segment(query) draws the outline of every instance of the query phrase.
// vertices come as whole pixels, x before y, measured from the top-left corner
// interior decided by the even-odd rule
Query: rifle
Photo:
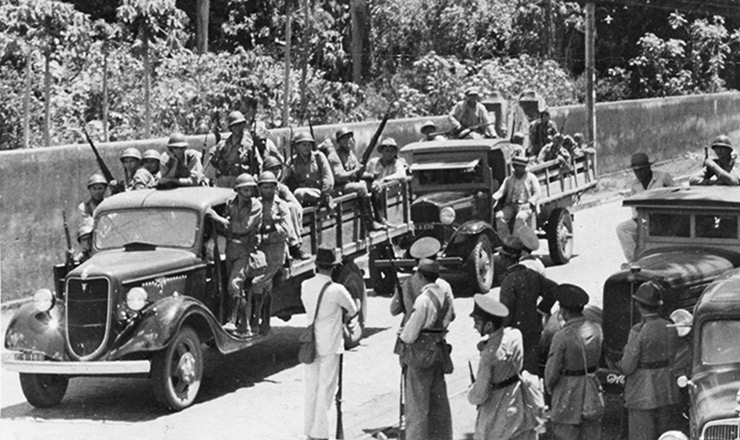
[[[335,396],[335,401],[337,414],[336,435],[336,439],[344,439],[343,425],[342,416],[342,389],[343,367],[343,354],[340,354],[339,365],[339,371],[338,388],[337,392]]]
[[[474,132],[482,128],[492,125],[496,123],[496,121],[492,121],[494,122],[490,122],[483,124],[481,124],[463,129],[458,132],[457,132],[459,128],[457,129],[452,130],[453,134],[457,131],[456,135],[458,139],[461,139],[468,135],[469,133]]]
[[[310,120],[310,116],[308,119],[309,128],[311,136],[314,140],[314,144],[315,150],[318,149],[317,140],[314,131],[311,119]]]
[[[98,150],[94,144],[87,131],[84,124],[81,129],[82,133],[84,134],[87,141],[90,146],[95,154],[98,165],[106,180],[109,183],[115,180],[110,170],[105,163]]]
[[[468,362],[469,372],[471,383],[471,384],[475,383],[475,376],[473,370],[472,364],[469,360]]]
[[[385,113],[378,128],[372,137],[370,142],[363,153],[361,162],[362,166],[366,166],[375,148],[386,125],[391,116],[392,108],[394,103],[390,103]]]
[[[214,145],[218,145],[221,140],[220,125],[220,115],[218,111],[214,110],[211,116],[211,131],[214,135],[215,141]],[[205,174],[209,167],[211,166],[213,158],[212,155],[209,155],[208,159],[203,165],[203,173]],[[205,150],[201,159],[204,160],[205,156]],[[205,149],[205,140],[204,142],[204,151]],[[208,135],[206,133],[206,141]]]
[[[67,248],[66,253],[66,259],[65,264],[67,272],[71,271],[72,267],[74,264],[74,258],[72,245],[66,213],[63,209],[62,213],[63,221],[63,225],[66,243]]]
[[[402,366],[400,385],[399,402],[399,440],[405,440],[406,436],[405,415],[405,390],[406,366]]]

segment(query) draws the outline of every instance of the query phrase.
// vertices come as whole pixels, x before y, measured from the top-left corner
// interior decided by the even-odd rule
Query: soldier
[[[522,245],[518,261],[518,263],[542,275],[545,275],[545,267],[542,261],[537,257],[531,254],[539,248],[539,239],[534,231],[526,226],[520,229],[518,233],[519,238]]]
[[[436,131],[436,125],[430,120],[426,120],[422,125],[420,129],[422,136],[419,140],[419,142],[423,142],[435,140],[439,137],[435,133]]]
[[[407,175],[407,165],[404,159],[398,157],[398,152],[399,148],[396,142],[393,138],[388,137],[383,139],[377,147],[381,157],[376,157],[369,160],[366,169],[365,178],[371,181],[371,198],[376,218],[381,223],[389,227],[389,224],[383,213],[384,212],[382,191],[385,184],[390,182],[404,180]]]
[[[150,149],[145,152],[140,162],[141,166],[135,172],[129,186],[130,190],[136,190],[156,188],[159,178],[154,176],[159,174],[159,170],[161,157],[157,151]]]
[[[670,318],[673,323],[668,325],[668,327],[675,327],[679,340],[675,357],[671,366],[674,382],[682,376],[690,376],[691,372],[691,357],[692,327],[693,315],[685,309],[676,309],[671,313]],[[683,412],[689,408],[690,402],[688,392],[688,388],[684,387],[679,389],[679,401],[674,411],[674,427],[679,427],[683,431],[688,432],[689,428],[688,424],[689,416]]]
[[[329,155],[328,160],[332,170],[335,184],[334,189],[335,193],[340,194],[356,193],[359,198],[360,210],[366,222],[367,228],[371,231],[388,229],[386,225],[378,221],[378,210],[374,208],[369,194],[367,182],[361,180],[367,167],[360,164],[353,150],[355,145],[353,132],[348,128],[344,127],[336,132],[337,148]],[[375,216],[372,215],[375,210]]]
[[[252,138],[255,146],[259,154],[263,161],[270,157],[276,157],[282,164],[285,161],[283,156],[273,141],[269,138],[269,134],[265,123],[261,121],[256,121],[254,124],[254,130],[252,134]]]
[[[704,168],[700,174],[691,178],[688,185],[716,185],[735,186],[740,185],[740,178],[735,170],[736,158],[730,139],[725,135],[720,135],[713,140],[711,147],[716,156],[711,158],[707,153],[704,162]]]
[[[152,176],[154,180],[154,186],[155,188],[161,176],[160,169],[161,154],[160,156],[159,152],[153,149],[149,149],[144,152],[142,156],[142,168],[146,169]]]
[[[262,204],[256,197],[257,193],[257,184],[251,175],[244,173],[235,180],[234,191],[238,194],[227,202],[226,211],[226,217],[222,217],[212,209],[208,210],[207,215],[226,229],[227,242],[226,249],[226,264],[229,275],[228,292],[230,301],[227,322],[224,326],[224,331],[235,332],[244,336],[252,336],[252,331],[248,321],[252,315],[250,294],[251,290],[251,282],[254,274],[250,272],[249,265],[250,255],[258,248],[260,236],[259,230],[262,219]]]
[[[121,182],[114,181],[110,182],[111,193],[115,194],[133,189],[133,179],[136,172],[139,168],[142,156],[136,148],[130,147],[124,150],[120,157],[121,162],[124,170],[124,178]]]
[[[527,416],[528,410],[525,405],[522,385],[519,374],[522,368],[523,353],[521,332],[514,328],[504,326],[504,320],[509,314],[508,308],[488,295],[476,294],[474,298],[474,309],[470,316],[474,319],[474,327],[484,339],[477,344],[480,351],[480,360],[477,375],[467,394],[468,401],[478,408],[474,437],[475,440],[533,440],[537,438],[534,419]]]
[[[77,240],[80,247],[80,252],[73,257],[73,263],[75,267],[87,261],[91,257],[92,249],[92,238],[93,226],[92,219],[83,223],[79,228],[77,234]]]
[[[91,221],[95,210],[105,197],[105,194],[108,187],[108,183],[102,175],[98,174],[93,174],[88,180],[87,187],[90,197],[87,201],[82,202],[78,207],[82,223],[87,221]]]
[[[672,177],[668,174],[651,168],[652,163],[649,159],[647,153],[634,153],[631,158],[631,167],[635,175],[636,179],[631,186],[629,195],[633,195],[650,189],[675,186]],[[623,269],[627,267],[634,261],[638,231],[637,216],[637,211],[632,209],[632,218],[619,224],[616,229],[616,233],[623,251],[626,261],[623,265]]]
[[[503,197],[504,205],[496,214],[496,230],[502,240],[511,234],[513,228],[514,235],[521,226],[529,225],[537,210],[537,204],[540,197],[540,189],[538,180],[533,174],[527,171],[528,160],[523,157],[513,157],[511,160],[513,172],[510,176],[506,178],[501,186],[492,196],[495,205]]]
[[[548,143],[549,143],[554,135],[558,133],[557,125],[550,118],[550,111],[546,106],[540,109],[539,114],[540,118],[530,123],[529,130],[529,140],[530,144],[527,152],[527,156],[531,156],[538,157],[541,149]]]
[[[562,165],[569,165],[571,162],[571,153],[563,146],[564,138],[561,134],[557,133],[553,137],[551,142],[544,146],[540,151],[537,157],[537,162],[542,163],[558,159]]]
[[[390,306],[391,316],[396,316],[403,313],[399,334],[409,317],[417,298],[421,293],[426,283],[426,280],[417,268],[413,275],[405,280],[401,285],[400,291],[396,289]],[[414,242],[409,250],[411,257],[417,260],[417,266],[419,261],[423,259],[434,259],[441,247],[440,243],[436,238],[426,236],[419,239]],[[442,289],[452,291],[451,287],[448,282],[439,277],[434,281]],[[396,349],[395,353],[400,355],[400,349]]]
[[[526,157],[526,152],[523,145],[524,145],[525,137],[522,132],[516,132],[512,134],[510,146],[511,150],[511,157]]]
[[[322,152],[313,150],[315,142],[311,135],[305,132],[299,132],[294,135],[292,141],[297,153],[292,158],[286,169],[283,181],[291,190],[302,206],[309,206],[321,203],[329,205],[332,190],[334,186],[334,178],[328,160]]]
[[[405,371],[406,409],[406,440],[452,439],[452,421],[444,374],[450,370],[445,371],[445,361],[449,359],[449,351],[444,338],[449,324],[455,317],[452,292],[435,283],[439,276],[439,265],[435,260],[423,259],[419,262],[418,272],[422,279],[422,290],[414,302],[413,308],[400,334],[400,339],[404,343],[400,360]]]
[[[587,390],[602,390],[599,381],[595,375],[601,354],[603,337],[600,325],[585,318],[583,314],[584,307],[589,301],[588,294],[578,286],[567,284],[562,284],[554,290],[555,299],[560,303],[560,314],[566,325],[553,336],[545,369],[544,381],[546,390],[552,395],[551,404],[551,417],[553,437],[557,440],[599,440],[601,431],[601,416],[589,419],[582,418],[583,409],[587,399],[603,399],[603,393],[596,395]]]
[[[667,325],[672,323],[658,315],[663,302],[661,298],[663,289],[655,282],[649,281],[640,285],[633,297],[642,320],[632,327],[620,361],[617,365],[626,377],[624,394],[625,406],[628,410],[629,440],[655,440],[661,433],[670,429],[672,409],[679,401],[677,388],[673,380],[671,366],[677,350],[678,336],[675,330]]]
[[[245,130],[248,121],[240,111],[233,111],[228,116],[227,120],[231,134],[214,147],[211,154],[210,163],[216,170],[216,186],[223,187],[231,187],[236,177],[244,172],[255,176],[259,173],[263,158],[257,150],[251,137]]]
[[[276,191],[276,196],[287,204],[290,216],[289,220],[292,226],[294,234],[288,236],[289,255],[293,258],[299,260],[305,260],[310,258],[310,255],[303,250],[301,246],[303,207],[287,186],[283,183],[279,181],[282,176],[283,164],[274,156],[268,156],[265,160],[262,167],[263,171],[270,171],[278,180]]]
[[[495,127],[495,120],[489,119],[494,116],[488,112],[486,108],[480,101],[480,92],[479,87],[468,87],[465,91],[465,99],[455,104],[450,113],[449,118],[453,125],[455,131],[460,130],[458,138],[470,138],[479,137],[496,138]]]
[[[333,249],[320,247],[316,257],[316,275],[302,282],[301,287],[301,298],[309,324],[313,324],[317,357],[314,362],[305,366],[305,405],[304,434],[310,439],[329,439],[329,413],[337,388],[340,363],[340,356],[344,351],[344,345],[342,327],[342,316],[344,312],[349,319],[357,314],[359,309],[347,290],[343,285],[333,282],[331,276],[333,270],[339,261]]]
[[[201,185],[204,179],[202,164],[200,158],[200,153],[194,150],[187,149],[188,145],[184,135],[176,132],[170,136],[167,147],[169,151],[162,154],[160,163],[161,171],[161,178],[159,182],[160,186],[168,187],[187,186],[197,186]]]

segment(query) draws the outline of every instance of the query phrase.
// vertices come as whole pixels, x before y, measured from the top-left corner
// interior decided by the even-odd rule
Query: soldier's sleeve
[[[529,200],[530,203],[536,206],[541,196],[541,191],[537,177],[532,173],[528,173],[528,181],[530,185],[531,194]]]
[[[488,401],[491,392],[490,388],[493,372],[493,357],[496,355],[494,351],[490,349],[485,349],[482,353],[474,383],[473,383],[468,392],[468,401],[474,405],[480,405]]]
[[[622,358],[618,361],[617,365],[623,374],[630,375],[636,371],[639,365],[640,349],[640,335],[639,330],[634,326],[630,331],[627,343],[624,348]]]
[[[354,174],[353,170],[349,171],[345,171],[338,154],[335,150],[329,154],[328,159],[333,175],[335,185],[336,184],[343,184],[349,182]]]
[[[252,198],[252,206],[249,217],[248,223],[246,229],[250,231],[256,231],[259,227],[262,221],[262,205],[260,201],[256,198]]]
[[[560,379],[563,368],[563,360],[565,352],[565,340],[563,330],[560,330],[555,334],[549,351],[545,369],[544,382],[546,390],[551,394]]]
[[[423,327],[426,320],[427,307],[423,304],[424,300],[429,301],[421,294],[415,301],[413,310],[410,313],[409,318],[400,335],[401,340],[406,343],[413,343],[418,337]]]
[[[460,121],[464,109],[461,103],[456,103],[451,110],[449,115],[449,119],[453,126],[453,129],[457,129],[461,127],[461,121]]]
[[[327,159],[325,155],[320,152],[316,152],[318,159],[319,165],[321,169],[321,190],[322,194],[327,195],[331,192],[334,187],[335,182],[333,174],[331,168]]]
[[[277,230],[281,236],[288,237],[292,232],[292,227],[290,221],[290,213],[287,204],[281,201],[275,200],[278,206],[279,218],[275,225]]]

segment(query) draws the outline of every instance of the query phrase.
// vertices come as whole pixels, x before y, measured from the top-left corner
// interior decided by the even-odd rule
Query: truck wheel
[[[546,232],[551,260],[556,264],[566,264],[572,256],[574,243],[572,217],[568,210],[564,208],[557,208],[550,213]]]
[[[390,296],[395,292],[397,281],[397,273],[391,268],[385,268],[381,269],[375,268],[371,262],[370,278],[371,276],[374,291],[377,296]],[[392,259],[396,257],[392,246],[386,242],[377,245],[370,253],[370,262],[375,261],[377,259]]]
[[[179,411],[191,405],[194,401],[200,388],[203,369],[203,357],[199,338],[197,334],[192,328],[184,326],[166,348],[156,353],[152,362],[152,378],[155,397],[159,403],[172,411]]]
[[[45,408],[53,406],[59,403],[63,398],[67,390],[69,379],[67,376],[57,375],[20,373],[20,382],[23,393],[30,404],[35,407],[40,408]]]
[[[476,245],[471,252],[468,258],[471,266],[471,286],[475,292],[482,293],[488,293],[492,286],[494,275],[494,267],[493,254],[490,240],[487,235],[482,234],[478,236]]]
[[[360,309],[356,318],[344,326],[344,344],[346,349],[350,349],[357,346],[362,338],[364,332],[366,315],[366,295],[365,286],[361,271],[352,261],[343,266],[337,281],[346,287],[352,298],[360,300]]]

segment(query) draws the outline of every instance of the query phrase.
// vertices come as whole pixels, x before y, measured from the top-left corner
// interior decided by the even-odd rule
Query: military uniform
[[[127,190],[137,190],[155,188],[157,184],[157,179],[146,169],[142,167],[138,169],[135,173],[133,177],[127,186]]]
[[[162,154],[160,165],[161,173],[162,177],[170,177],[178,179],[187,179],[190,186],[199,186],[204,180],[203,167],[201,161],[201,154],[193,150],[185,150],[184,155],[184,163],[178,163],[174,175],[169,176],[170,171],[175,165],[175,158],[171,156],[166,152]]]
[[[92,198],[91,198],[86,201],[81,203],[78,207],[78,211],[80,215],[82,224],[86,221],[92,221],[93,216],[95,210],[99,204],[95,202]]]
[[[481,102],[476,102],[475,106],[468,105],[467,97],[480,94],[477,87],[470,87],[465,91],[466,99],[456,103],[453,107],[449,115],[455,128],[463,128],[463,129],[485,125],[484,127],[480,127],[475,131],[492,139],[497,137],[494,126],[495,120],[491,121],[492,115],[488,112],[485,106]]]
[[[303,205],[315,203],[323,197],[328,197],[334,186],[334,178],[328,161],[325,155],[318,151],[312,151],[307,159],[303,158],[300,154],[295,155],[292,161],[288,166],[283,180],[293,192],[295,196]]]
[[[328,159],[330,165],[334,176],[334,190],[335,194],[345,193],[357,193],[361,197],[368,197],[368,188],[366,183],[358,179],[356,172],[361,166],[354,152],[348,149],[338,148],[329,154]]]
[[[231,188],[237,176],[243,173],[254,175],[258,174],[262,163],[262,158],[260,154],[256,149],[251,138],[245,134],[238,139],[232,134],[218,144],[214,149],[211,156],[211,164],[216,170],[216,186]]]

